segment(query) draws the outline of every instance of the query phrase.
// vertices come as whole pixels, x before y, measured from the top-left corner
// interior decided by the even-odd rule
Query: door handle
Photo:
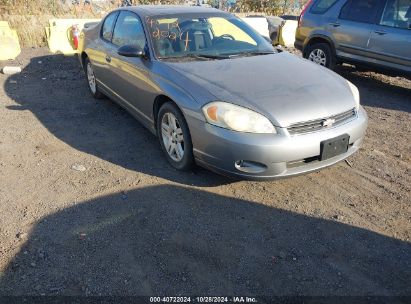
[[[332,27],[337,27],[341,26],[341,24],[337,22],[331,22],[330,25],[334,26]]]
[[[387,32],[382,30],[380,31],[381,30],[376,30],[375,33],[381,35],[386,35],[387,33]]]
[[[109,64],[111,61],[111,57],[107,55],[106,58],[106,60]]]

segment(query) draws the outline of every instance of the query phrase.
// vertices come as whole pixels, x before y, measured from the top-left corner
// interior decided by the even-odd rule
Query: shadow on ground
[[[157,138],[117,104],[108,99],[96,100],[91,97],[84,74],[76,57],[65,57],[61,55],[49,55],[32,58],[30,62],[23,70],[21,74],[11,76],[5,83],[5,92],[19,105],[6,107],[11,110],[32,112],[47,129],[55,136],[77,150],[87,153],[128,169],[188,185],[205,186],[213,186],[231,183],[233,180],[225,178],[202,169],[198,169],[193,173],[179,172],[171,167],[163,156]]]
[[[183,187],[171,186],[153,186],[130,191],[126,200],[115,194],[85,202],[43,218],[35,226],[21,250],[10,263],[0,281],[0,294],[25,295],[32,294],[61,295],[174,295],[178,294],[217,295],[221,294],[268,295],[411,295],[409,280],[411,276],[411,244],[363,229],[354,227],[331,220],[319,219],[264,206],[253,202],[230,198]]]
[[[409,86],[399,86],[394,83],[390,83],[384,80],[390,77],[382,74],[358,72],[353,66],[344,66],[346,65],[336,67],[336,72],[340,74],[340,75],[354,83],[359,89],[361,97],[361,104],[367,106],[402,111],[411,113],[411,79],[407,80],[404,77],[400,82],[409,82]]]

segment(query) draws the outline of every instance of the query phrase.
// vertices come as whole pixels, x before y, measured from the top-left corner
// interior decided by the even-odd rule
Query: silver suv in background
[[[403,74],[411,75],[411,0],[310,0],[305,7],[300,17],[296,35],[295,47],[303,52],[304,57],[323,66],[333,69],[336,64],[343,63],[350,63],[359,67],[363,67]]]

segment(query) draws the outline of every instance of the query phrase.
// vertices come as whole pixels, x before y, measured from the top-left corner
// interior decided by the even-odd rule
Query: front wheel
[[[94,98],[99,99],[101,99],[105,97],[103,93],[100,92],[99,87],[96,80],[93,67],[89,59],[87,57],[84,62],[85,66],[85,70],[87,78],[88,84],[90,91]]]
[[[330,46],[326,43],[314,43],[308,47],[304,57],[309,60],[320,65],[328,68],[333,70],[335,67],[335,60],[336,62],[335,56],[334,56]]]
[[[175,168],[179,170],[187,171],[193,168],[194,164],[193,149],[191,139],[191,137],[188,126],[181,112],[175,105],[170,102],[167,102],[160,108],[157,119],[157,132],[161,147],[169,163]]]

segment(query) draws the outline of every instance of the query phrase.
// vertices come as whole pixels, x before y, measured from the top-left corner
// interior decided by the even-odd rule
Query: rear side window
[[[311,9],[310,12],[314,14],[323,14],[331,8],[338,0],[320,0],[316,2]]]
[[[108,41],[111,42],[113,29],[118,13],[119,12],[115,12],[109,15],[108,15],[104,21],[103,27],[102,28],[101,35],[103,39]]]
[[[399,28],[407,29],[411,29],[411,0],[388,0],[385,7],[380,23],[381,25]]]
[[[348,20],[353,21],[364,23],[374,23],[378,11],[380,6],[380,0],[348,0],[342,9],[340,15],[340,19]]]

